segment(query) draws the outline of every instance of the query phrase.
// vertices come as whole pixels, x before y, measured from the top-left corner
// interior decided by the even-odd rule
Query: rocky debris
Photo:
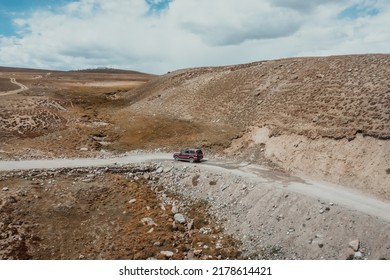
[[[355,252],[359,250],[360,243],[358,239],[354,240],[350,242],[349,243],[349,247],[355,251]]]
[[[110,233],[106,244],[111,244],[108,239],[121,240],[126,237],[127,230],[138,235],[137,240],[141,241],[147,238],[154,249],[149,248],[147,253],[137,252],[133,258],[140,259],[144,258],[153,259],[193,259],[208,258],[217,259],[236,258],[241,255],[234,240],[224,233],[221,227],[201,209],[207,205],[191,206],[195,201],[177,196],[168,189],[161,186],[156,179],[156,171],[159,165],[152,163],[133,165],[116,165],[104,167],[73,168],[65,168],[41,170],[37,169],[31,170],[0,173],[5,182],[10,179],[22,180],[28,188],[22,190],[22,185],[16,185],[17,192],[12,197],[3,193],[4,198],[0,196],[0,207],[7,207],[17,200],[23,199],[26,205],[34,205],[36,200],[44,201],[47,207],[51,203],[46,200],[47,196],[55,197],[56,203],[50,206],[54,214],[63,217],[77,217],[77,211],[82,211],[85,224],[95,220],[118,207],[116,214],[117,219],[111,220],[106,226],[116,226],[117,220],[127,220],[137,218],[132,222],[124,224],[124,228],[118,229],[121,234],[115,237]],[[157,195],[158,203],[153,205],[133,189],[137,184]],[[82,259],[92,259],[107,256],[112,254],[103,250],[97,255],[93,253],[74,254],[69,258]],[[211,228],[219,227],[219,230],[213,230],[214,235],[204,234],[199,229],[203,224],[207,224]],[[125,195],[114,195],[118,201],[109,201],[110,193],[122,193],[122,191],[130,192]],[[1,247],[6,236],[0,235],[0,258],[9,258],[4,255]],[[163,174],[171,177],[173,167],[169,167]],[[98,230],[93,230],[92,239],[101,233],[100,226]],[[39,244],[29,241],[28,246],[34,246],[39,251]],[[201,248],[194,244],[198,240],[202,240]],[[195,255],[193,251],[201,249],[203,253]],[[118,251],[121,246],[116,245],[112,252]],[[93,179],[93,184],[86,182],[86,179]],[[139,182],[134,182],[134,177],[139,177]],[[94,217],[93,219],[85,218],[84,215]],[[80,241],[84,237],[80,236],[76,243]],[[133,242],[133,236],[127,243]],[[1,182],[0,189],[5,185]],[[12,218],[18,224],[18,219]],[[100,242],[98,238],[93,242]],[[110,191],[114,187],[115,192]],[[65,229],[71,226],[67,225]]]
[[[198,256],[198,257],[202,254],[203,250],[202,249],[198,249],[193,251],[194,256]]]
[[[212,229],[209,227],[203,227],[199,229],[199,231],[200,233],[208,235],[212,233]]]
[[[160,253],[164,256],[168,258],[172,257],[174,254],[172,251],[161,251]]]
[[[2,190],[4,191],[8,191],[10,189],[7,187],[3,187]]]
[[[141,164],[136,166],[134,165],[118,165],[99,167],[90,167],[68,168],[48,169],[42,170],[38,169],[24,170],[17,170],[14,172],[6,172],[0,173],[1,180],[6,180],[13,177],[17,177],[30,180],[35,184],[40,184],[39,180],[54,178],[60,175],[64,175],[68,177],[79,177],[83,175],[86,177],[79,181],[86,182],[90,182],[94,181],[97,177],[109,173],[118,174],[127,173],[129,178],[133,178],[137,176],[143,177],[149,176],[149,179],[152,179],[151,173],[156,170],[156,164]],[[56,181],[51,180],[50,183],[54,183]]]
[[[156,171],[156,173],[162,173],[163,172],[163,168],[161,167],[159,167]]]
[[[136,199],[131,199],[127,202],[130,204],[132,204],[138,200]]]
[[[153,219],[149,217],[145,217],[141,219],[141,223],[144,223],[142,224],[150,226],[154,226],[158,225],[153,221]]]
[[[366,225],[375,223],[367,217],[362,217],[332,203],[320,201],[320,208],[317,200],[303,198],[285,188],[280,188],[267,180],[255,182],[240,175],[203,170],[200,165],[184,166],[180,163],[172,162],[155,163],[149,162],[144,164],[116,165],[106,167],[68,168],[41,170],[17,171],[0,174],[3,181],[16,177],[31,181],[33,189],[40,189],[39,197],[44,196],[44,191],[56,184],[58,175],[72,179],[75,184],[85,183],[83,179],[93,179],[96,185],[105,174],[119,174],[130,183],[137,178],[139,182],[146,183],[160,197],[159,205],[145,205],[148,212],[154,209],[172,212],[166,216],[177,239],[199,234],[214,239],[213,243],[189,245],[185,249],[185,255],[175,254],[171,257],[191,259],[206,258],[210,255],[209,250],[225,250],[225,241],[219,239],[221,229],[215,224],[211,224],[209,219],[199,213],[188,214],[189,206],[195,202],[207,208],[212,217],[223,223],[228,233],[242,242],[241,249],[244,256],[253,259],[326,259],[351,258],[355,259],[371,257],[379,256],[389,258],[390,250],[382,250],[378,243],[372,243],[379,235],[383,239],[387,229],[379,224],[372,226],[379,230],[371,235]],[[149,227],[144,232],[153,237],[159,229],[160,224],[146,214],[139,222]],[[138,207],[141,201],[130,195],[124,201],[128,207]],[[165,243],[156,239],[152,244],[164,251],[176,252]],[[30,196],[29,192],[19,190],[14,197],[19,199],[23,196]],[[366,244],[364,252],[360,245],[360,240],[353,240],[354,236],[359,236]],[[63,205],[57,210],[69,213],[72,209]],[[199,175],[196,188],[192,180],[195,174]],[[352,252],[338,252],[336,248],[343,248]],[[6,198],[2,203],[12,203],[11,198]],[[332,211],[332,215],[324,215],[327,211]],[[216,184],[210,185],[210,180]],[[123,213],[132,213],[127,210]]]
[[[164,174],[165,173],[167,173],[171,171],[172,169],[172,167],[170,166],[163,169]]]
[[[175,202],[174,204],[173,202],[171,209],[171,210],[173,214],[177,214],[179,211],[178,207]]]
[[[209,212],[219,220],[223,222],[228,232],[241,241],[243,254],[254,259],[328,259],[347,258],[351,253],[347,256],[339,253],[336,248],[342,248],[349,242],[347,238],[356,233],[357,224],[362,228],[367,227],[362,220],[358,222],[353,213],[338,206],[331,202],[320,201],[319,208],[317,200],[301,197],[285,189],[280,189],[274,186],[259,182],[253,183],[250,179],[232,174],[226,175],[222,173],[210,172],[196,166],[186,166],[169,162],[160,164],[163,169],[157,181],[149,181],[152,187],[163,186],[166,190],[181,194],[181,201],[177,204],[172,204],[172,214],[180,213],[184,209],[188,199],[194,199],[205,202],[209,207]],[[198,221],[194,218],[194,228],[199,233],[212,236],[215,231],[209,226],[200,226]],[[340,229],[344,228],[343,215],[350,217],[350,223],[346,225],[348,229],[344,233]],[[309,235],[313,230],[318,232],[314,237]],[[193,179],[197,174],[197,184],[193,185]],[[332,210],[333,215],[324,215]],[[164,172],[165,168],[170,168],[170,172]],[[210,186],[210,181],[216,182]],[[386,229],[382,228],[383,234]]]
[[[362,252],[358,251],[354,253],[354,258],[357,259],[362,259],[363,257],[363,256]]]
[[[183,214],[179,213],[176,213],[174,216],[175,223],[176,222],[182,224],[183,224],[187,221],[186,220]]]

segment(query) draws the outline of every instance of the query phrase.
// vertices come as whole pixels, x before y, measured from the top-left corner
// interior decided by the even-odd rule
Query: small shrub
[[[209,182],[209,185],[213,186],[217,184],[217,181],[213,180]]]
[[[192,184],[193,186],[197,186],[199,182],[200,175],[196,175],[192,177]]]

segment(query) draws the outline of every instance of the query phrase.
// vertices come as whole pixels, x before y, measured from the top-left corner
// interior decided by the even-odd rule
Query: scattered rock
[[[89,149],[85,147],[83,147],[79,149],[81,150],[79,151],[88,151]]]
[[[162,173],[163,172],[163,168],[161,167],[159,167],[156,171],[156,173]]]
[[[188,252],[186,258],[188,260],[195,260],[195,254],[192,252]]]
[[[166,173],[170,172],[172,169],[172,167],[167,167],[163,169],[163,172]]]
[[[173,203],[172,208],[171,210],[173,214],[175,214],[179,212],[178,208],[176,204],[174,204]]]
[[[172,251],[160,251],[160,253],[164,256],[168,258],[172,257],[174,254]]]
[[[23,190],[18,190],[16,193],[17,195],[23,197],[27,195],[27,192]]]
[[[153,219],[149,217],[145,217],[141,219],[141,222],[145,225],[151,226],[155,226],[157,225],[153,220]]]
[[[203,251],[200,249],[196,250],[194,250],[193,253],[195,256],[200,256],[201,255]]]
[[[359,240],[354,240],[349,243],[349,247],[353,249],[355,252],[359,250],[360,243]]]
[[[8,191],[10,189],[7,187],[2,188],[3,191]]]
[[[190,230],[193,228],[193,222],[195,222],[191,219],[187,224],[187,229]]]
[[[182,224],[183,224],[187,221],[186,220],[183,214],[179,213],[176,213],[174,216],[174,220],[179,223]]]
[[[320,120],[320,116],[319,115],[315,116],[312,120],[312,122],[316,122],[315,123],[319,121]]]
[[[354,258],[357,259],[362,259],[363,257],[363,256],[362,252],[358,251],[354,253]]]
[[[130,204],[131,204],[137,201],[137,199],[131,199],[127,202]]]
[[[212,233],[212,229],[209,227],[203,227],[199,229],[199,232],[203,234],[207,235]]]

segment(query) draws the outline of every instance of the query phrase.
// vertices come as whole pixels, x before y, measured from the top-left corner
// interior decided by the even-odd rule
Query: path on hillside
[[[390,222],[390,203],[382,201],[365,194],[346,188],[342,186],[308,179],[278,174],[276,172],[261,166],[249,164],[241,164],[210,160],[197,165],[197,167],[221,173],[238,175],[255,181],[267,178],[275,183],[272,184],[277,188],[281,188],[313,198],[331,202],[384,220]],[[103,166],[132,163],[138,163],[150,161],[173,161],[171,154],[165,153],[146,153],[144,154],[129,154],[118,157],[106,158],[89,158],[67,159],[33,160],[9,161],[0,161],[0,171],[7,171],[37,169],[74,168],[80,167]],[[185,165],[191,163],[183,163],[176,163]]]
[[[16,94],[18,93],[29,89],[28,87],[21,83],[17,82],[15,78],[10,78],[10,82],[19,86],[20,88],[18,89],[4,92],[0,92],[0,96],[2,96]]]

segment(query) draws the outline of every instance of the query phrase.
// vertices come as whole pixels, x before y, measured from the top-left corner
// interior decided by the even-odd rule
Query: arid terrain
[[[96,69],[68,72],[0,67],[0,161],[17,166],[11,169],[0,169],[0,259],[233,259],[244,258],[267,259],[390,259],[390,213],[386,215],[390,202],[390,56],[378,54],[313,58],[297,58],[255,62],[243,65],[184,69],[157,76],[137,72],[112,69]],[[28,161],[29,167],[17,167],[26,160],[83,158],[108,159],[121,156],[129,151],[150,154],[139,162],[116,164],[112,162],[93,167],[71,167],[56,165],[39,169],[38,161]],[[195,146],[203,149],[208,161],[194,165],[154,157],[156,151],[171,152],[186,146]]]

